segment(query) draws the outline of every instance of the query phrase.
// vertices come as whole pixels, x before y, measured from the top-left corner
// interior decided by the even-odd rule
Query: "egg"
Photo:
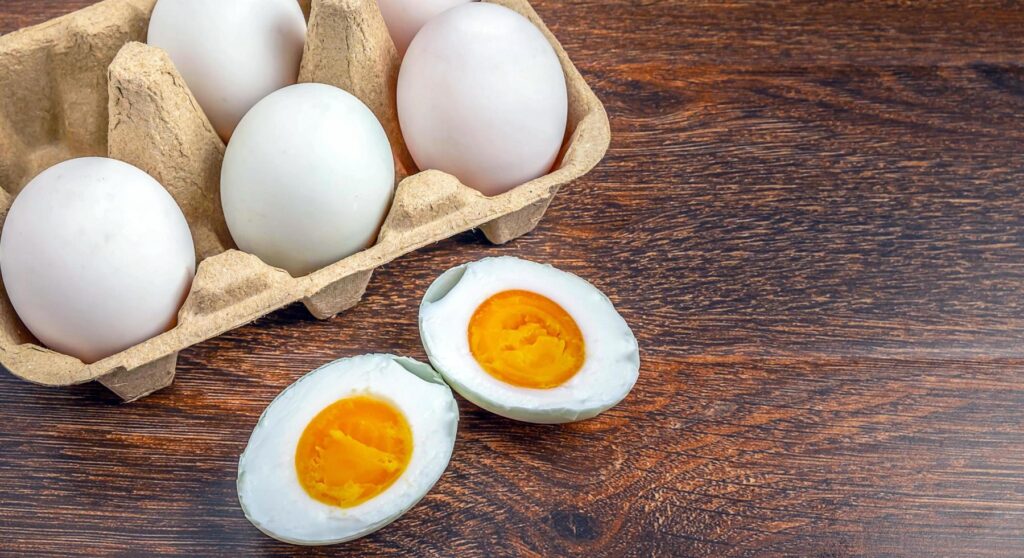
[[[275,92],[256,105],[240,123],[226,151],[222,168],[221,197],[227,225],[238,247],[298,277],[322,268],[373,245],[390,206],[395,191],[395,170],[391,147],[384,129],[367,106],[344,90],[321,84],[299,84]]]
[[[459,416],[456,402],[449,388],[431,367],[411,359],[384,355],[367,355],[334,362],[303,377],[282,392],[263,413],[238,464],[238,498],[247,518],[262,532],[284,542],[303,545],[335,544],[368,535],[395,520],[419,502],[439,479],[452,457]]]
[[[153,10],[148,33],[148,43],[167,52],[219,135],[226,141],[246,112],[268,94],[297,81],[307,30],[304,14],[296,0],[159,0]]]
[[[404,54],[413,38],[427,21],[453,7],[473,1],[474,0],[376,0],[391,35],[400,54]]]
[[[106,158],[79,158],[55,165],[34,178],[15,198],[0,235],[0,268],[6,292],[15,310],[28,330],[47,347],[90,363],[105,358],[168,330],[176,323],[176,315],[188,293],[195,273],[196,262],[192,236],[184,215],[171,196],[155,179],[133,165]]]
[[[613,407],[626,397],[639,378],[639,350],[634,334],[607,297],[587,281],[552,267],[511,257],[483,259],[448,270],[428,288],[420,308],[419,324],[422,341],[431,362],[450,386],[469,401],[493,413],[516,420],[546,424],[566,423],[591,418]]]
[[[542,32],[527,18],[501,5],[472,2],[449,10],[430,20],[414,38],[400,68],[397,96],[400,126],[411,154],[420,170],[432,169],[447,172],[486,195],[495,196],[551,172],[566,136],[568,103],[565,76],[555,51]]]

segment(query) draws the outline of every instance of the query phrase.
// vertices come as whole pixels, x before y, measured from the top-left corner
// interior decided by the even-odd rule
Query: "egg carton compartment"
[[[21,324],[4,292],[0,298],[0,363],[15,376],[40,385],[61,386],[98,381],[129,402],[168,386],[173,380],[178,352],[300,300],[316,318],[327,319],[359,303],[375,269],[411,251],[478,227],[494,243],[506,243],[535,229],[559,189],[590,171],[602,159],[610,143],[610,125],[604,108],[527,0],[488,0],[519,12],[535,23],[554,46],[564,70],[569,94],[569,127],[556,168],[549,174],[496,197],[486,197],[443,171],[418,172],[403,142],[398,123],[395,93],[400,60],[374,0],[314,0],[303,5],[309,18],[309,31],[298,81],[328,83],[351,92],[371,108],[385,128],[393,146],[400,180],[392,207],[374,246],[307,276],[295,278],[234,247],[220,207],[219,180],[225,147],[165,51],[143,44],[155,0],[107,0],[91,7],[0,39],[0,144],[6,157],[0,160],[0,202],[4,216],[17,192],[40,171],[60,161],[79,156],[104,155],[133,164],[160,181],[180,205],[192,230],[199,264],[191,292],[180,311],[176,328],[92,365],[42,347]]]

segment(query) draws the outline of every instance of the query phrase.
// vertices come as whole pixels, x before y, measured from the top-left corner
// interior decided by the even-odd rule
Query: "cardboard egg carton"
[[[318,318],[327,319],[360,302],[374,269],[412,251],[477,227],[494,243],[505,243],[535,229],[559,188],[586,174],[602,159],[610,143],[610,127],[604,107],[526,0],[490,0],[523,14],[537,24],[555,48],[565,71],[569,94],[569,132],[558,164],[552,173],[491,199],[439,171],[417,172],[400,135],[395,99],[399,58],[374,0],[314,0],[303,5],[309,19],[309,33],[299,81],[333,84],[356,95],[375,112],[391,139],[401,180],[391,210],[375,246],[302,278],[295,278],[234,247],[221,210],[219,190],[220,169],[225,147],[165,52],[144,44],[154,0],[108,0],[47,23],[0,37],[0,211],[3,217],[19,190],[41,171],[65,159],[84,156],[108,156],[136,165],[160,181],[180,205],[193,232],[199,265],[192,289],[172,330],[92,365],[42,347],[19,321],[4,291],[0,297],[0,363],[14,375],[39,385],[62,386],[98,381],[129,402],[171,385],[179,351],[245,324],[299,300]]]

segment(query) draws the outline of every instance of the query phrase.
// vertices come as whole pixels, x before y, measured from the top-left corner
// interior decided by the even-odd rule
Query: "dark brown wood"
[[[729,2],[538,0],[534,3],[607,104],[615,139],[607,160],[592,174],[564,191],[537,232],[506,247],[490,247],[478,234],[463,235],[399,260],[378,272],[361,307],[325,323],[294,307],[183,353],[176,386],[136,405],[119,405],[98,385],[51,391],[0,375],[0,553],[11,555],[361,555],[365,554],[591,556],[1020,556],[1024,550],[1024,154],[1024,4],[992,1]],[[552,263],[590,279],[609,294],[639,336],[644,362],[638,387],[622,405],[598,419],[565,427],[537,427],[499,419],[464,403],[453,464],[432,493],[409,514],[382,532],[353,544],[322,550],[295,550],[264,537],[245,521],[235,499],[236,460],[263,406],[301,374],[335,358],[379,350],[424,358],[416,327],[417,300],[435,275],[455,264],[500,253]],[[91,2],[2,0],[0,32],[39,22]]]

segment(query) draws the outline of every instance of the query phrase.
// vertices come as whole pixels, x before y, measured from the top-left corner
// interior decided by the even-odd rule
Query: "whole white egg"
[[[432,18],[455,6],[474,1],[472,0],[377,0],[378,5],[399,53],[404,55],[410,43],[419,30]]]
[[[237,486],[239,500],[246,517],[262,532],[284,542],[303,545],[335,544],[365,536],[391,523],[419,502],[439,479],[449,463],[455,443],[459,411],[450,389],[431,367],[410,359],[384,355],[368,355],[334,362],[303,377],[282,392],[263,413],[239,462]]]
[[[60,163],[37,176],[17,195],[9,211],[0,238],[0,270],[9,299],[25,326],[47,347],[90,363],[105,358],[170,329],[176,322],[177,313],[190,289],[196,265],[192,236],[182,211],[163,187],[146,173],[127,163],[105,158],[81,158]]]
[[[621,402],[637,382],[640,362],[637,342],[631,330],[607,297],[585,280],[549,266],[510,257],[486,259],[454,268],[437,279],[426,293],[420,309],[420,335],[431,362],[453,389],[475,404],[494,413],[516,420],[547,424],[573,422],[593,417]]]
[[[305,18],[297,0],[159,0],[153,10],[148,33],[148,43],[167,52],[219,135],[227,142],[237,124],[249,109],[268,94],[297,81],[307,30]]]
[[[568,104],[565,77],[555,50],[536,26],[522,15],[500,5],[473,2],[453,8],[430,20],[413,39],[401,67],[397,91],[400,124],[410,152],[420,170],[434,169],[446,172],[487,195],[497,195],[552,171],[566,134]]]
[[[299,84],[275,92],[256,105],[243,119],[227,148],[222,168],[221,197],[228,227],[239,248],[299,277],[325,267],[372,245],[389,210],[395,187],[395,171],[391,147],[381,124],[366,105],[344,90],[321,84]]]

